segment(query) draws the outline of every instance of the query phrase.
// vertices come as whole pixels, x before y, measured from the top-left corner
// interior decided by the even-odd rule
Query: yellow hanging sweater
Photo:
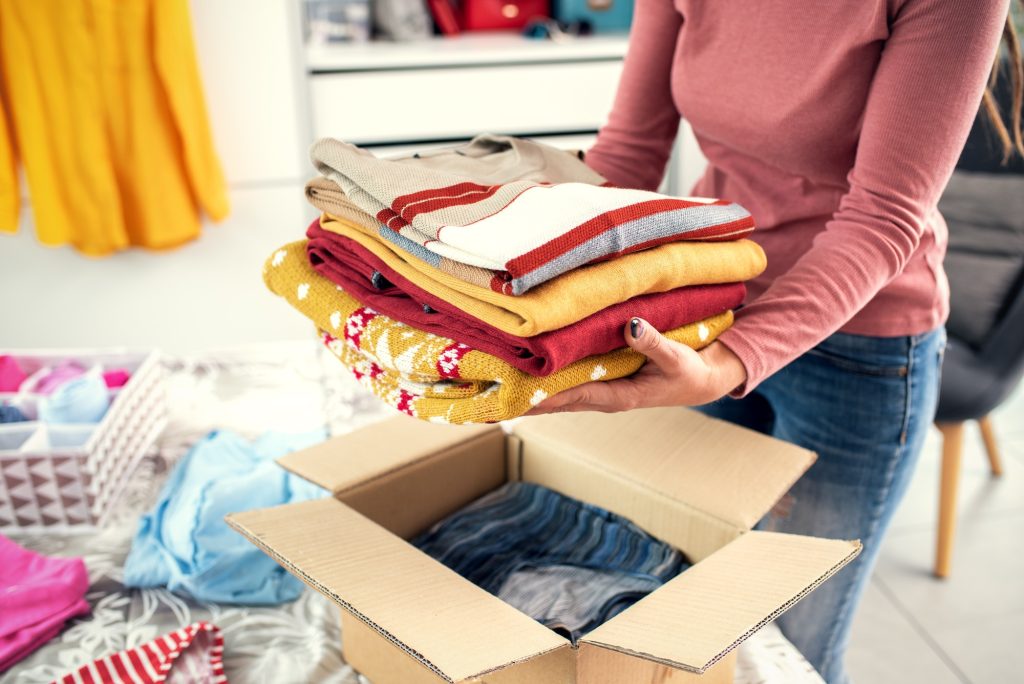
[[[15,150],[25,170],[38,237],[46,245],[69,244],[86,254],[102,255],[133,245],[151,248],[173,247],[199,235],[201,208],[217,221],[228,213],[226,184],[213,148],[196,61],[186,0],[0,0],[0,57],[5,107],[11,128],[0,145],[0,230],[16,231],[17,198],[13,175]]]
[[[640,368],[645,358],[628,348],[582,359],[546,377],[534,377],[489,354],[475,350],[448,338],[426,333],[369,309],[311,268],[306,255],[305,240],[286,245],[271,256],[264,265],[264,279],[269,289],[283,298],[317,325],[324,343],[366,388],[391,406],[410,415],[435,422],[462,423],[495,422],[520,416],[546,397],[578,385],[595,380],[605,381],[627,376]],[[666,332],[668,338],[695,348],[706,346],[732,323],[732,311]]]

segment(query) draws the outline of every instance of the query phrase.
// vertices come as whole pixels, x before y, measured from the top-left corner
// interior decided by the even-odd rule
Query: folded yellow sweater
[[[264,280],[270,290],[281,296],[318,326],[323,342],[366,388],[391,406],[406,414],[436,422],[465,423],[492,422],[518,417],[550,395],[590,381],[622,378],[640,369],[645,357],[627,348],[582,359],[546,377],[534,377],[493,356],[446,338],[421,331],[371,310],[313,270],[306,257],[306,241],[287,244],[269,257],[264,267]],[[669,338],[697,349],[707,345],[731,325],[733,312],[729,311],[665,333]]]
[[[382,240],[369,225],[324,214],[320,220],[323,228],[357,241],[407,280],[488,324],[512,335],[528,337],[569,325],[610,306],[642,294],[661,292],[688,285],[729,283],[749,280],[764,271],[766,260],[760,246],[749,240],[722,242],[676,242],[578,268],[542,284],[519,296],[509,296],[462,280],[418,259]]]

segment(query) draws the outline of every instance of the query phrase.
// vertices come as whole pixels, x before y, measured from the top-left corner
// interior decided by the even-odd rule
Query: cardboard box
[[[750,530],[816,458],[810,451],[683,409],[650,409],[618,414],[577,413],[532,417],[517,423],[508,435],[496,426],[443,426],[400,416],[280,459],[282,466],[334,492],[332,498],[228,515],[228,522],[299,578],[343,607],[343,649],[346,659],[375,684],[462,682],[512,683],[732,682],[734,647],[838,571],[859,553],[860,543]],[[624,516],[684,552],[695,565],[583,637],[578,647],[403,541],[508,480],[531,481]]]

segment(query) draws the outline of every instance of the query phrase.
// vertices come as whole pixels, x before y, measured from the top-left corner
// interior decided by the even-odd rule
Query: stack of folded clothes
[[[746,237],[755,227],[748,211],[721,200],[673,198],[653,192],[612,187],[573,154],[529,140],[483,134],[466,144],[395,160],[378,159],[366,150],[330,138],[318,141],[310,153],[322,176],[307,184],[307,197],[323,214],[307,229],[307,239],[283,246],[268,258],[263,274],[267,286],[314,322],[325,345],[372,392],[398,410],[426,420],[455,423],[492,422],[517,417],[550,395],[589,381],[618,379],[638,370],[645,358],[625,346],[622,330],[629,317],[642,317],[671,339],[698,349],[708,344],[732,323],[732,311],[745,297],[744,283],[766,267],[763,251]]]

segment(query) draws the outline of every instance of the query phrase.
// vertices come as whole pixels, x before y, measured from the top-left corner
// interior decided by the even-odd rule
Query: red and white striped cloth
[[[223,638],[219,627],[206,622],[197,622],[132,649],[119,652],[93,661],[55,681],[64,684],[153,684],[165,682],[169,684],[218,684],[227,682],[223,669]]]
[[[642,190],[593,185],[594,172],[581,161],[556,150],[553,154],[562,158],[561,178],[570,180],[572,164],[576,164],[578,180],[553,181],[521,180],[479,182],[479,178],[495,179],[495,170],[486,161],[494,156],[496,165],[506,163],[502,156],[485,153],[494,136],[483,135],[449,154],[431,154],[429,165],[376,158],[371,152],[329,137],[315,142],[310,155],[319,172],[338,186],[348,202],[381,224],[381,239],[396,241],[403,247],[437,267],[441,258],[494,272],[503,293],[517,295],[581,266],[678,241],[730,241],[740,239],[755,229],[751,213],[732,202],[710,198],[677,198]],[[521,178],[530,161],[522,157],[519,164],[505,164],[499,177]],[[467,157],[474,159],[476,176],[448,170],[467,171]],[[524,149],[541,143],[518,142]]]

